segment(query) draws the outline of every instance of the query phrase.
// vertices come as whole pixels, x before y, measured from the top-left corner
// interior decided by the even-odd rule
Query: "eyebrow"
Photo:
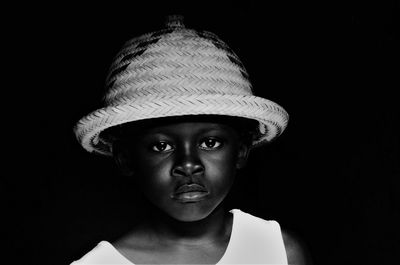
[[[146,138],[150,136],[150,134],[154,135],[155,136],[160,135],[167,136],[177,137],[181,136],[177,133],[175,133],[173,129],[165,131],[166,130],[161,129],[161,130],[157,128],[153,131],[149,130],[145,130],[143,134],[143,137]],[[202,128],[195,132],[195,135],[199,135],[208,133],[217,132],[227,134],[229,134],[228,130],[225,128],[218,125],[212,126],[212,125],[206,128]]]
[[[224,125],[209,125],[209,126],[202,128],[197,129],[199,133],[201,133],[213,131],[227,131],[228,129],[228,127]]]

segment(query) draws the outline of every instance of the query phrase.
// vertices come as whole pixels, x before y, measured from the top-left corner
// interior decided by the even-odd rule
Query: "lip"
[[[178,187],[174,193],[173,192],[172,198],[181,202],[197,202],[202,200],[209,195],[209,191],[203,186],[198,184],[185,184]]]

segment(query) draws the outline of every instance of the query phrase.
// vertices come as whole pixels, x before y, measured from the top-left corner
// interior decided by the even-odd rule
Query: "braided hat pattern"
[[[207,31],[200,31],[187,28],[183,25],[181,17],[171,17],[165,28],[159,31],[148,33],[130,40],[126,43],[115,57],[106,80],[106,89],[104,97],[104,107],[92,112],[78,121],[74,128],[74,132],[79,142],[87,151],[109,156],[111,155],[111,143],[102,137],[100,133],[108,128],[130,122],[154,118],[188,115],[220,115],[241,117],[255,120],[259,122],[259,134],[253,142],[253,147],[270,141],[280,135],[287,126],[288,114],[281,106],[269,100],[254,95],[247,71],[236,54],[216,35]]]

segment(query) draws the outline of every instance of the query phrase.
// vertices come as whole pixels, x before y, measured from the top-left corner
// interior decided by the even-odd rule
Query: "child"
[[[115,59],[106,83],[105,107],[90,114],[79,121],[74,129],[79,142],[87,151],[113,157],[124,175],[134,178],[137,186],[149,202],[146,213],[141,222],[127,235],[113,243],[102,241],[95,248],[73,264],[260,264],[306,264],[306,256],[303,248],[295,238],[280,230],[279,224],[275,221],[267,221],[235,209],[227,212],[224,201],[234,181],[237,171],[245,165],[250,149],[272,140],[281,134],[287,124],[288,116],[284,109],[275,103],[253,95],[247,72],[238,58],[228,46],[215,35],[209,32],[188,29],[183,24],[180,16],[171,16],[165,29],[138,37],[127,42]]]

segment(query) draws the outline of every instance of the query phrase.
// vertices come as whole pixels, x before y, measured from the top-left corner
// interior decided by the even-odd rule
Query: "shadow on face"
[[[145,130],[149,130],[156,127],[180,123],[193,122],[204,122],[217,123],[229,126],[238,132],[243,141],[250,146],[252,142],[258,135],[258,122],[254,120],[239,117],[219,115],[185,115],[183,116],[176,116],[157,118],[136,121],[120,125],[107,129],[99,135],[100,137],[106,141],[111,143],[115,141],[129,137]]]
[[[181,116],[177,117],[147,120],[128,124],[113,129],[106,137],[113,137],[114,143],[114,157],[122,170],[126,172],[126,176],[133,176],[136,180],[136,186],[151,203],[176,220],[185,221],[194,221],[203,219],[216,209],[226,197],[234,181],[237,170],[243,167],[247,160],[248,146],[244,141],[250,142],[252,129],[257,124],[248,120],[223,116]],[[185,188],[201,187],[201,193],[197,190],[180,193],[183,185],[190,185]]]

